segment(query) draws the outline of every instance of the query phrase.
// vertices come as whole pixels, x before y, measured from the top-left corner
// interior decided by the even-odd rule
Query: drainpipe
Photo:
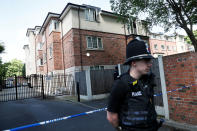
[[[80,44],[80,59],[81,67],[81,71],[83,71],[83,65],[82,52],[82,43],[80,29],[81,31],[80,27],[81,29],[80,16],[80,6],[78,9],[78,16],[79,30]]]
[[[45,29],[45,33],[44,31],[46,45],[46,59],[47,71],[47,77],[48,75],[48,63],[47,50],[47,43],[46,30],[46,26]]]
[[[35,39],[34,37],[35,43],[35,61],[36,73],[37,75],[37,64],[36,57],[37,59],[36,53],[36,49],[37,51],[36,46],[36,33],[35,35]]]
[[[125,27],[126,28],[124,23],[124,28],[125,40],[125,44],[127,47],[127,39],[126,31]]]
[[[65,63],[64,56],[64,52],[63,39],[63,33],[62,22],[64,21],[60,20],[61,24],[61,42],[62,48],[62,52],[63,66],[63,72],[64,70],[63,74],[64,72],[64,77],[65,77]],[[64,79],[65,79],[65,78],[64,78]]]

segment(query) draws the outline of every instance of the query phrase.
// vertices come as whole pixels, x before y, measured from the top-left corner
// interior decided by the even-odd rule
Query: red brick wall
[[[70,31],[66,33],[67,34],[63,36],[63,45],[64,51],[63,49],[64,53],[64,63],[65,69],[75,66],[75,61],[74,57],[75,59],[74,52],[74,44],[78,45],[80,43],[74,43],[73,36],[73,30],[70,30]]]
[[[168,93],[168,100],[170,116],[170,119],[180,122],[192,124],[196,125],[197,123],[197,53],[187,52],[188,53],[184,53],[168,56],[163,57],[164,67],[166,82],[167,90],[170,90],[178,88],[185,85],[185,86],[193,84],[196,84],[188,88],[171,93]]]
[[[61,38],[61,33],[59,32],[52,32],[53,38],[53,58],[54,70],[63,70],[62,55],[63,57],[62,53],[62,49]]]
[[[81,30],[80,32],[81,36],[82,46],[82,54],[83,66],[98,65],[114,65],[119,63],[123,63],[125,60],[125,51],[126,47],[125,42],[125,36],[116,34],[106,33],[93,31]],[[99,37],[102,39],[103,47],[104,50],[87,50],[87,45],[86,36],[94,36]],[[73,29],[73,36],[74,46],[75,60],[75,64],[76,66],[80,66],[80,43],[79,30],[77,29]],[[86,56],[86,53],[90,53],[90,57]]]
[[[37,50],[37,46],[38,47],[40,42],[42,42],[42,36],[41,35],[37,35],[36,38],[36,51],[35,49],[36,53],[36,64],[37,68],[36,66],[36,72],[39,73],[43,72],[43,66],[38,66],[37,64],[37,60],[43,57],[43,51],[41,50]]]
[[[61,33],[59,32],[51,31],[53,32],[49,33],[49,24],[48,24],[45,31],[46,35],[45,40],[45,42],[43,46],[43,53],[46,53],[47,50],[47,62],[43,65],[44,74],[46,74],[55,70],[63,70],[62,55],[61,37]],[[53,51],[53,57],[51,58],[50,59],[49,50],[52,45]],[[51,19],[55,19],[57,18],[53,18]],[[48,73],[47,71],[48,69]],[[47,45],[46,44],[47,42]],[[47,49],[46,48],[47,46]]]

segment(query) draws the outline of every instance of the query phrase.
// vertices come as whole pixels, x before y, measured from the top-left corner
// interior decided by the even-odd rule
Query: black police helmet
[[[145,42],[140,40],[134,39],[135,40],[131,40],[128,44],[126,48],[126,60],[124,64],[125,65],[131,64],[129,63],[134,60],[145,59],[152,59],[154,58],[151,54],[148,48],[148,44],[147,46]]]

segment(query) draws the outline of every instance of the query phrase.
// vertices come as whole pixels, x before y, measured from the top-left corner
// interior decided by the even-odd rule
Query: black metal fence
[[[71,95],[75,94],[75,83],[72,75],[66,75],[59,74],[55,75],[33,75],[26,77],[16,76],[4,79],[1,80],[0,85],[0,102],[7,101],[23,99],[37,97],[42,97],[43,99],[52,96],[67,95]]]

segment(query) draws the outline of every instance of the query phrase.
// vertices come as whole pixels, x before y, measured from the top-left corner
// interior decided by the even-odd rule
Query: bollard
[[[17,89],[17,76],[15,74],[15,83],[16,95],[16,100],[18,100],[18,96]]]
[[[77,90],[78,102],[80,102],[80,91],[79,86],[79,82],[77,82]]]
[[[41,83],[42,95],[43,99],[45,99],[44,90],[44,84],[43,79],[43,75],[41,75]]]

